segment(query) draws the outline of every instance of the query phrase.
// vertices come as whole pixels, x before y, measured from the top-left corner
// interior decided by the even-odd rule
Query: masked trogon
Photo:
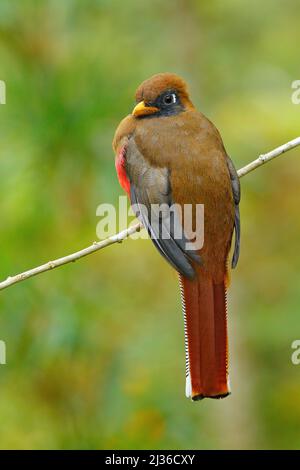
[[[240,188],[238,175],[225,149],[218,130],[204,115],[196,110],[190,99],[185,82],[175,74],[164,73],[158,74],[143,82],[136,91],[136,105],[131,114],[121,121],[114,138],[113,145],[116,156],[116,168],[120,184],[127,193],[135,212],[149,233],[153,242],[163,256],[179,273],[184,315],[186,355],[186,395],[194,401],[207,397],[222,398],[229,394],[226,290],[228,277],[228,258],[234,231],[235,235],[234,250],[231,265],[235,267],[239,258],[240,238],[240,218],[239,214]],[[165,210],[157,212],[157,207],[173,207],[174,203],[184,213],[186,205],[194,207],[201,204],[204,209],[203,229],[205,242],[197,249],[192,248],[182,217]],[[190,225],[193,230],[200,230],[195,223],[195,215],[192,210]],[[176,224],[182,224],[182,237],[175,236]]]

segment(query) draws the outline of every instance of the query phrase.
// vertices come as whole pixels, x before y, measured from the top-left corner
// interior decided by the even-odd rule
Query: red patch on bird
[[[120,150],[116,156],[115,163],[117,173],[120,185],[126,191],[129,196],[130,194],[130,182],[127,176],[126,171],[125,165],[126,163],[126,146],[122,146]]]

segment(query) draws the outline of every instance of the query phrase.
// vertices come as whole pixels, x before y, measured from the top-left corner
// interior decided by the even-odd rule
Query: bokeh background
[[[184,363],[183,324],[176,276],[147,240],[131,240],[108,248],[88,258],[7,289],[0,294],[0,339],[7,343],[7,365],[0,365],[0,448],[64,449],[111,448],[121,449],[300,448],[300,368],[291,363],[291,341],[300,338],[300,219],[299,215],[300,149],[295,150],[242,179],[242,252],[238,269],[233,273],[230,297],[230,334],[232,395],[227,400],[192,403],[184,397]],[[236,167],[241,167],[261,154],[299,135],[300,105],[291,104],[291,82],[299,78],[299,0],[255,0],[248,2],[233,0],[144,0],[30,1],[0,0],[0,79],[7,83],[7,105],[0,105],[0,185],[1,189],[0,274],[2,278],[89,245],[96,237],[96,207],[102,202],[117,204],[121,190],[116,179],[111,141],[118,121],[132,109],[135,88],[141,81],[159,71],[177,72],[188,81],[195,104],[217,124]]]

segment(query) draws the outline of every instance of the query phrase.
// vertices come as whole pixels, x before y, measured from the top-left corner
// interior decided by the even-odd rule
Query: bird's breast
[[[216,279],[223,279],[226,268],[226,261],[230,247],[234,221],[234,204],[229,172],[226,161],[226,155],[220,135],[212,123],[199,113],[192,112],[173,117],[144,120],[135,130],[134,138],[140,151],[151,165],[166,167],[170,173],[171,192],[173,201],[181,205],[185,212],[184,206],[193,206],[194,210],[197,204],[202,204],[204,209],[204,243],[201,254],[206,270]],[[195,211],[193,211],[192,229],[198,231],[195,222]]]
[[[126,170],[126,146],[125,144],[121,147],[120,147],[116,155],[115,162],[116,169],[119,182],[121,186],[126,192],[129,196],[130,192],[130,182],[127,175]]]

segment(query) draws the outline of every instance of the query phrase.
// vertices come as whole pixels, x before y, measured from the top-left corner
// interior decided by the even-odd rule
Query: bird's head
[[[178,114],[184,111],[194,109],[193,105],[189,98],[186,84],[179,76],[169,73],[162,73],[153,76],[141,84],[136,91],[136,100],[137,104],[133,110],[132,115],[137,118],[141,118],[159,116],[169,116]]]

